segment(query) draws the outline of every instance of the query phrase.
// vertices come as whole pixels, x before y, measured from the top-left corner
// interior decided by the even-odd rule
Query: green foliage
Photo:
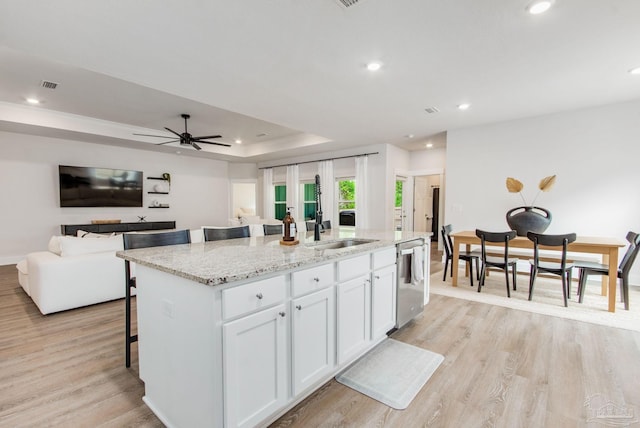
[[[395,207],[402,207],[402,201],[403,185],[403,181],[398,180],[396,181],[395,198]]]
[[[340,194],[339,196],[339,200],[347,202],[340,202],[338,206],[339,210],[350,209],[355,209],[355,180],[343,180],[339,182],[339,190]]]

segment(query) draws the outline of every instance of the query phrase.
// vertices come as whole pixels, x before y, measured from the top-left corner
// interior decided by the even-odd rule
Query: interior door
[[[418,232],[425,232],[431,230],[429,226],[431,216],[432,216],[430,211],[432,196],[429,190],[429,184],[427,176],[416,176],[414,179],[414,230]]]

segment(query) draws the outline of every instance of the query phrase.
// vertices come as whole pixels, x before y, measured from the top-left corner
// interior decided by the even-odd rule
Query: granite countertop
[[[306,265],[311,265],[395,245],[398,243],[418,238],[425,238],[431,236],[431,232],[414,232],[359,230],[340,228],[327,230],[322,234],[320,242],[313,242],[313,231],[299,236],[300,244],[291,246],[280,245],[281,236],[275,235],[217,241],[118,251],[115,256],[140,264],[211,286],[249,279],[271,273],[290,270]],[[348,238],[371,239],[376,240],[369,243],[337,249],[317,249],[315,245]]]

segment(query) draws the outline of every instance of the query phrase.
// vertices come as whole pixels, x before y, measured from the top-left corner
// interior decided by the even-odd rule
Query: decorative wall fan
[[[221,138],[221,135],[197,136],[193,136],[188,132],[187,121],[191,116],[188,114],[181,114],[181,116],[184,120],[185,124],[183,133],[179,133],[165,126],[166,130],[174,134],[178,137],[177,139],[173,136],[166,136],[143,134],[134,134],[134,135],[164,138],[171,138],[171,140],[159,143],[156,145],[162,145],[180,141],[180,145],[189,145],[193,147],[197,150],[203,150],[197,143],[202,143],[230,147],[230,144],[210,141],[205,140]]]

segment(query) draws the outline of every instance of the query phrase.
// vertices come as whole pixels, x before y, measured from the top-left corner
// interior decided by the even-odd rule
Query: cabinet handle
[[[314,277],[313,280],[313,281],[317,283],[318,282],[320,281],[318,277]]]
[[[365,278],[365,282],[370,283],[371,283],[371,281],[368,277],[366,280]]]
[[[375,275],[375,279],[380,279],[380,276],[379,275]]]
[[[285,317],[286,313],[284,312],[279,312],[279,314],[281,317]]]
[[[301,305],[296,305],[296,309],[301,310],[302,309]]]
[[[262,293],[258,293],[257,295],[256,293],[256,297],[259,299],[263,299],[263,295]]]

